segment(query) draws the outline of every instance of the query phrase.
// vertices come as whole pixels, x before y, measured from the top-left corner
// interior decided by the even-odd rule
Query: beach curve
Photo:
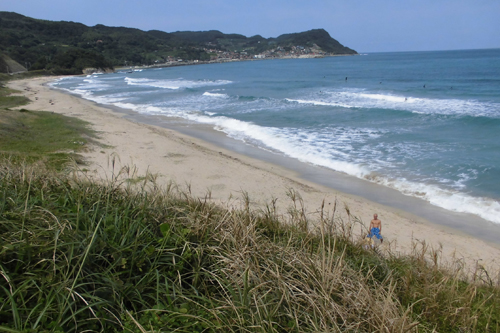
[[[500,249],[479,239],[465,235],[456,230],[433,224],[422,218],[399,209],[385,206],[355,195],[344,193],[302,178],[295,172],[280,166],[245,156],[173,130],[132,121],[120,113],[87,100],[52,89],[44,84],[55,79],[44,77],[9,82],[10,87],[21,91],[33,101],[23,109],[52,111],[88,121],[98,133],[105,148],[98,147],[84,155],[91,164],[87,169],[98,178],[109,178],[114,169],[109,162],[111,158],[115,158],[115,170],[123,166],[135,166],[141,175],[147,172],[159,175],[158,179],[161,184],[172,182],[187,188],[197,197],[206,197],[208,192],[212,201],[222,204],[237,204],[244,193],[248,194],[254,207],[262,207],[274,200],[281,214],[285,214],[291,202],[289,195],[290,188],[300,194],[306,209],[312,220],[317,217],[324,199],[325,211],[330,211],[335,207],[349,207],[350,214],[359,218],[366,228],[375,211],[383,222],[383,233],[387,240],[386,244],[393,252],[410,253],[416,243],[422,242],[443,252],[443,260],[458,259],[467,263],[472,270],[477,263],[497,271],[499,265]],[[360,225],[355,232],[361,236],[364,231]],[[348,218],[344,209],[339,209],[342,218]]]

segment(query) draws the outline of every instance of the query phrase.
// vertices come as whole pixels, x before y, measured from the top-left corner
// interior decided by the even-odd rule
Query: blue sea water
[[[209,125],[230,137],[256,147],[393,188],[406,195],[422,198],[432,204],[449,210],[474,214],[500,224],[500,49],[484,50],[393,53],[376,53],[357,56],[239,62],[165,68],[60,79],[52,87],[65,90],[96,102],[130,109],[140,114],[168,117],[172,122]]]

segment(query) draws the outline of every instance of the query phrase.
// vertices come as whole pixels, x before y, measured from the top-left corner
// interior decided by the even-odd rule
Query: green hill
[[[148,65],[170,61],[187,60],[205,61],[218,58],[245,59],[251,58],[255,55],[265,53],[272,57],[300,54],[292,49],[324,55],[343,54],[356,54],[356,51],[343,46],[323,29],[318,29],[300,33],[282,35],[276,38],[267,39],[260,36],[246,37],[239,34],[225,34],[216,30],[198,32],[186,31],[169,33],[157,30],[143,31],[138,29],[122,27],[110,27],[99,24],[92,27],[79,23],[62,21],[58,22],[35,19],[11,12],[0,12],[0,51],[19,63],[26,64],[29,70],[47,69],[59,74],[80,74],[85,67],[93,67],[103,69],[115,66]]]
[[[344,46],[334,39],[323,29],[316,29],[300,33],[286,34],[279,36],[276,40],[277,44],[282,45],[298,45],[311,47],[315,44],[319,47],[324,51],[329,53],[338,54],[356,54],[356,51]]]
[[[27,69],[6,55],[0,52],[0,73],[16,73],[23,72],[27,71]]]

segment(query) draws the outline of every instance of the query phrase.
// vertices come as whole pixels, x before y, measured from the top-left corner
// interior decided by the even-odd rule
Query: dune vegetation
[[[272,201],[265,209],[250,209],[250,196],[242,194],[239,208],[230,209],[211,203],[209,192],[205,198],[193,197],[187,189],[171,183],[161,187],[153,173],[140,176],[131,168],[116,169],[112,178],[96,182],[86,176],[83,161],[73,162],[79,151],[98,144],[96,135],[82,121],[50,113],[13,110],[11,104],[6,108],[0,105],[0,271],[0,332],[354,332],[500,332],[500,282],[479,266],[472,276],[459,265],[440,266],[439,251],[417,242],[411,255],[382,254],[377,248],[365,247],[352,231],[359,222],[356,217],[348,214],[348,220],[340,218],[338,212],[350,209],[338,201],[332,210],[322,212],[316,220],[310,220],[298,192],[289,189],[290,204],[287,215],[278,215]],[[35,132],[50,131],[40,125],[47,121],[66,134],[42,140]],[[23,129],[22,123],[30,128],[30,134],[9,138],[9,145],[3,145],[7,132],[15,133]],[[45,157],[52,154],[62,157],[56,163]]]

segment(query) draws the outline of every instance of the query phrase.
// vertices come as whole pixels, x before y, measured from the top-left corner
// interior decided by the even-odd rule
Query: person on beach
[[[381,234],[382,228],[382,224],[380,220],[378,219],[378,215],[374,213],[373,220],[371,220],[369,230],[369,234],[365,237],[371,238],[374,236],[381,241],[381,244],[383,241],[383,237]]]

